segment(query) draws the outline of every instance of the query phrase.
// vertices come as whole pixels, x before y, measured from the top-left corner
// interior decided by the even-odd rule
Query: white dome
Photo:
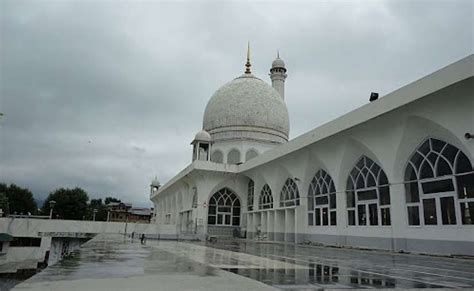
[[[260,141],[279,143],[287,141],[289,133],[289,120],[287,107],[278,92],[272,87],[265,82],[251,74],[245,74],[227,83],[215,92],[206,106],[203,123],[203,128],[210,133],[214,141],[237,139],[250,139]]]
[[[202,141],[209,142],[211,141],[211,137],[209,133],[207,131],[203,130],[200,130],[195,136],[194,140],[197,141]]]
[[[157,178],[156,176],[152,181],[151,184],[152,187],[158,187],[158,189],[161,185],[158,179]]]
[[[272,68],[285,68],[285,64],[283,60],[278,57],[272,62]]]

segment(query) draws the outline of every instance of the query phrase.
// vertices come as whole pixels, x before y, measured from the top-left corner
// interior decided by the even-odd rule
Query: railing
[[[240,227],[238,226],[224,226],[212,225],[208,225],[208,235],[219,236],[233,237],[234,235],[234,229],[237,229],[240,233]]]
[[[22,214],[18,215],[19,214],[14,214],[12,215],[8,215],[7,218],[24,218],[41,219],[50,219],[50,217],[48,216],[32,215],[26,215]]]

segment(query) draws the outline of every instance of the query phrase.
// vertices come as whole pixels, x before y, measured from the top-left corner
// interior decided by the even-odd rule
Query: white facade
[[[150,194],[157,213],[156,222],[175,235],[182,233],[191,233],[203,238],[209,235],[230,235],[237,228],[250,239],[258,235],[271,240],[299,243],[309,241],[332,245],[383,249],[409,252],[474,255],[474,139],[465,134],[474,134],[474,56],[472,55],[336,119],[290,141],[259,148],[252,140],[238,139],[211,143],[210,151],[221,150],[224,156],[220,164],[207,160],[196,160],[159,189]],[[241,157],[239,163],[228,163],[229,152],[234,148],[239,149]],[[259,155],[247,161],[244,153],[253,147]]]

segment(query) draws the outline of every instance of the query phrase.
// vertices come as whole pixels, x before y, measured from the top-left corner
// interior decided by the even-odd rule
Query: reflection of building
[[[204,114],[203,127],[192,142],[193,148],[192,163],[164,185],[152,185],[151,198],[155,206],[157,222],[163,231],[171,233],[193,233],[202,238],[208,235],[232,235],[236,228],[252,239],[258,231],[270,240],[292,242],[312,241],[326,244],[418,252],[474,255],[474,142],[473,135],[474,113],[473,76],[474,56],[472,55],[289,141],[289,122],[284,93],[286,70],[284,62],[278,57],[273,63],[270,72],[272,87],[252,74],[248,59],[245,73],[218,89],[208,103]],[[314,115],[324,108],[324,104],[315,103]]]
[[[134,222],[149,223],[152,216],[152,211],[150,208],[146,208],[132,207],[132,204],[128,203],[118,202],[113,202],[106,205],[108,213],[108,221],[115,222]]]

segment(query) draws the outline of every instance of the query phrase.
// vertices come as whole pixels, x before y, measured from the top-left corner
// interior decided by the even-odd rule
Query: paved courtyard
[[[240,241],[220,241],[214,244],[200,242],[196,243],[169,241],[148,241],[142,246],[138,240],[131,242],[118,235],[101,235],[85,244],[79,253],[46,270],[17,286],[14,290],[170,290],[316,290],[392,288],[406,289],[415,288],[474,288],[474,259],[445,258],[404,254],[393,254],[386,252],[353,250],[323,247]]]

